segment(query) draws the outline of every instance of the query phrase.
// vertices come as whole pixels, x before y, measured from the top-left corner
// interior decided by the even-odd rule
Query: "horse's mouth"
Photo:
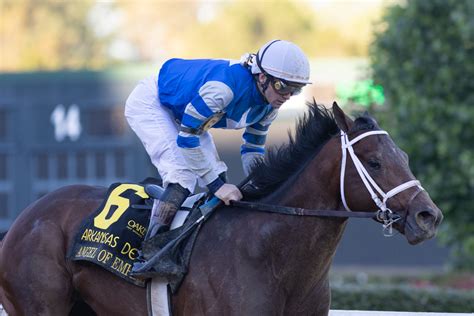
[[[417,225],[415,221],[413,224],[409,217],[408,219],[405,220],[404,231],[405,236],[409,244],[414,245],[418,244],[435,236],[436,232],[436,229],[424,229]]]
[[[409,215],[405,215],[398,222],[394,223],[393,227],[406,237],[409,244],[414,245],[418,244],[424,241],[432,238],[436,235],[437,227],[441,220],[436,220],[435,225],[425,226],[427,225],[420,226],[413,217]]]

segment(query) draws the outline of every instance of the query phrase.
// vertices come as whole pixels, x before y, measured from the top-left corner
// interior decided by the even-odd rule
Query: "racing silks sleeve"
[[[246,128],[242,138],[243,138],[243,143],[241,147],[241,157],[243,169],[246,176],[250,173],[250,169],[257,159],[263,158],[265,151],[265,146],[266,138],[269,128],[271,124],[277,116],[278,112],[277,108],[273,110],[263,117],[263,119],[258,122],[251,125]]]
[[[210,162],[206,160],[203,150],[200,143],[200,135],[212,126],[212,122],[209,124],[204,124],[220,113],[223,113],[228,104],[232,101],[234,94],[230,87],[224,83],[219,81],[207,81],[200,89],[198,94],[186,107],[182,118],[181,125],[177,140],[177,145],[181,150],[182,154],[190,169],[206,183],[213,193],[225,183],[219,178]]]

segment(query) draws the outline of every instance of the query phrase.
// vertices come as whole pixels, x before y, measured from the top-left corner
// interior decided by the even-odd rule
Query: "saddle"
[[[142,242],[140,257],[148,261],[144,262],[136,262],[134,266],[147,270],[147,274],[141,273],[141,277],[145,276],[149,278],[160,277],[167,279],[174,294],[177,290],[188,270],[188,266],[196,238],[201,227],[204,222],[204,212],[208,212],[211,204],[218,206],[216,200],[212,200],[206,204],[206,197],[204,193],[200,193],[187,198],[176,215],[171,225],[170,230],[156,235],[150,239]],[[146,185],[145,190],[149,195],[155,199],[159,199],[164,191],[164,188],[154,185]]]

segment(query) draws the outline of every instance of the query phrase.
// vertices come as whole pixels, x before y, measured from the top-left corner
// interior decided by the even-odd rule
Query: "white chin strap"
[[[347,211],[351,211],[348,205],[345,197],[344,184],[345,173],[347,157],[347,151],[350,155],[358,173],[364,184],[370,194],[372,199],[379,209],[377,215],[378,219],[384,222],[384,229],[388,229],[388,234],[384,234],[387,236],[392,236],[392,224],[400,219],[399,215],[395,217],[393,213],[386,205],[388,199],[403,191],[415,186],[418,188],[417,192],[413,195],[412,199],[420,192],[424,190],[419,181],[415,180],[408,181],[392,189],[386,193],[376,184],[356,155],[352,146],[360,140],[371,135],[388,135],[387,131],[378,131],[371,131],[364,133],[349,141],[348,135],[345,132],[341,131],[341,142],[342,156],[340,180],[340,186],[341,198],[344,206]],[[379,195],[374,190],[375,189]]]

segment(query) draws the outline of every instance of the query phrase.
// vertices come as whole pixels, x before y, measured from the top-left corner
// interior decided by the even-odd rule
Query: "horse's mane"
[[[279,147],[273,147],[268,150],[264,158],[256,162],[252,169],[251,177],[254,189],[250,192],[246,192],[251,199],[262,197],[274,192],[279,187],[291,176],[299,170],[313,157],[317,154],[323,146],[330,138],[339,133],[340,130],[336,123],[332,111],[323,106],[317,104],[313,98],[313,102],[308,102],[307,105],[309,109],[302,118],[297,119],[295,137],[289,131],[289,142]],[[364,114],[356,118],[354,125],[350,132],[355,132],[363,130],[371,130],[379,128],[376,122],[368,113]]]
[[[318,105],[315,100],[307,103],[309,111],[305,113],[303,117],[298,119],[296,126],[295,136],[289,131],[289,142],[279,147],[273,147],[268,150],[264,158],[256,163],[252,170],[252,181],[257,190],[251,194],[255,197],[267,195],[272,192],[277,188],[299,169],[312,157],[317,154],[324,144],[334,135],[340,131],[334,119],[332,112],[323,106]]]

